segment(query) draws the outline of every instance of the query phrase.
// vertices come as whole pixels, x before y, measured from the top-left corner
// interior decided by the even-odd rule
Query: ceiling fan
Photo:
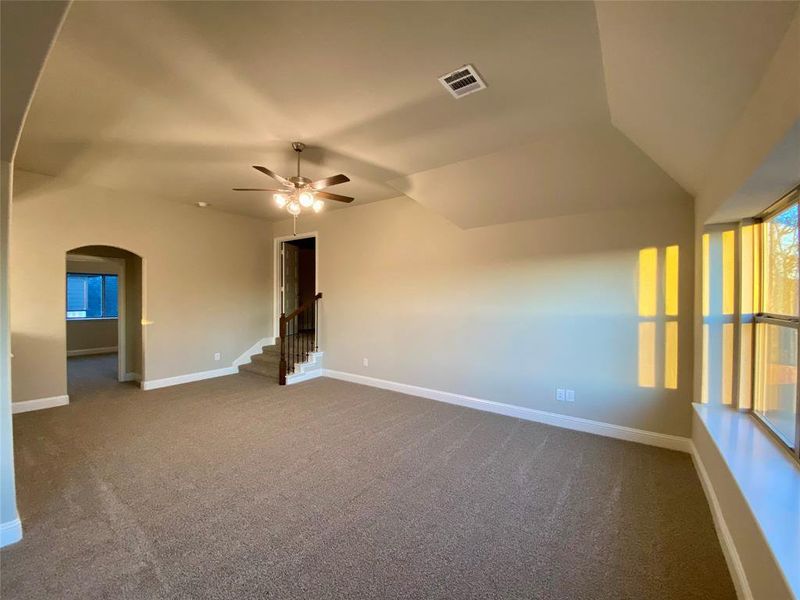
[[[284,189],[254,188],[232,188],[236,191],[248,191],[271,192],[277,205],[281,208],[285,207],[292,216],[296,217],[301,213],[303,208],[311,208],[315,212],[319,212],[324,206],[323,199],[348,203],[352,202],[354,198],[323,191],[325,188],[350,181],[346,175],[340,174],[323,179],[314,181],[300,175],[300,155],[305,148],[305,144],[298,142],[292,142],[292,148],[297,154],[297,176],[283,177],[262,166],[254,165],[253,168],[277,181]]]

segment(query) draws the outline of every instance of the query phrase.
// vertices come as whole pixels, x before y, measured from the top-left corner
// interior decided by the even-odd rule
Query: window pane
[[[104,317],[118,317],[118,279],[116,275],[106,275],[105,278],[104,301]]]
[[[795,328],[761,323],[757,323],[757,362],[755,400],[755,409],[790,446],[794,446],[795,437],[797,399],[797,354],[798,332]]]
[[[67,312],[85,312],[87,304],[87,284],[85,276],[71,274],[67,274]]]
[[[798,205],[794,204],[775,216],[764,222],[764,312],[782,315],[798,316]]]
[[[93,318],[102,317],[102,281],[103,277],[100,275],[93,275],[89,276],[86,276],[87,282],[87,317]]]

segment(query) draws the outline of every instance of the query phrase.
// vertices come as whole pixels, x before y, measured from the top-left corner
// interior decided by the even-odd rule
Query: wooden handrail
[[[322,292],[316,294],[315,297],[296,309],[288,315],[284,317],[282,314],[281,318],[289,321],[295,317],[299,314],[307,310],[318,300],[322,298]]]

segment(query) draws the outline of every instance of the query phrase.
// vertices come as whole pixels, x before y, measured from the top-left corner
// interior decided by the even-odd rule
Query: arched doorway
[[[68,250],[65,257],[66,297],[67,380],[71,398],[77,399],[87,394],[123,382],[138,382],[143,378],[144,350],[142,331],[142,257],[118,246],[92,245]]]

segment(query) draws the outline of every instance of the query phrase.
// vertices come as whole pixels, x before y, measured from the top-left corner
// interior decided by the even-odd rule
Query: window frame
[[[67,322],[80,321],[108,320],[117,320],[119,317],[119,286],[117,288],[117,316],[106,316],[106,277],[113,277],[117,278],[117,284],[119,285],[119,274],[115,273],[97,273],[69,271],[66,273],[65,284],[68,290],[69,276],[101,277],[101,316],[97,317],[68,317],[69,310],[68,295],[65,288],[65,319]]]
[[[753,315],[754,326],[753,330],[751,354],[752,358],[751,369],[751,404],[747,412],[760,423],[778,443],[800,461],[800,385],[796,385],[794,446],[792,448],[775,429],[770,422],[756,411],[756,394],[758,382],[757,372],[758,366],[757,353],[758,325],[763,324],[797,329],[800,343],[800,315],[796,316],[784,315],[763,311],[765,288],[765,271],[763,267],[765,258],[764,245],[765,229],[763,224],[796,203],[800,208],[800,185],[798,185],[756,217],[753,221],[761,226],[760,235],[753,237],[759,245],[759,262],[753,266],[757,271],[754,276],[759,282],[758,310]],[[798,351],[796,371],[800,375],[800,351]]]

